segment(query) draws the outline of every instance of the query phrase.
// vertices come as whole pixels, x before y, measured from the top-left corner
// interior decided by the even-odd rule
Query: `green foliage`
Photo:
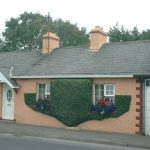
[[[131,96],[116,96],[115,99],[116,113],[114,114],[110,114],[99,115],[98,113],[94,112],[91,111],[90,108],[92,104],[92,81],[89,79],[56,79],[51,82],[51,96],[50,101],[45,101],[48,106],[47,108],[42,110],[41,107],[40,102],[36,102],[36,98],[35,94],[25,94],[25,103],[30,107],[36,111],[52,116],[56,118],[68,126],[76,126],[79,124],[89,120],[102,120],[106,118],[113,117],[118,117],[129,111],[130,108]]]
[[[76,25],[77,24],[72,24],[68,21],[64,21],[60,19],[52,21],[54,20],[49,16],[44,16],[38,13],[29,13],[25,12],[22,14],[17,18],[12,18],[8,21],[6,23],[6,27],[5,32],[2,33],[4,38],[5,38],[5,45],[1,48],[8,51],[21,50],[35,50],[41,48],[42,42],[42,35],[49,31],[57,33],[58,36],[60,36],[61,42],[61,46],[69,46],[85,44],[88,42],[88,38],[89,38],[88,34],[86,34],[86,29],[81,27],[81,31]]]
[[[90,35],[86,34],[86,28],[82,27],[84,28],[79,29],[76,24],[72,24],[68,21],[63,21],[62,19],[58,19],[53,22],[54,26],[54,30],[53,32],[57,33],[59,36],[61,40],[59,41],[61,42],[60,45],[64,47],[65,46],[70,46],[83,45],[88,43],[89,41],[89,36]]]
[[[143,30],[140,36],[141,41],[142,40],[145,40],[150,39],[150,30]]]
[[[56,80],[53,80],[51,83],[51,115],[55,117],[61,121],[65,124],[69,126],[73,126],[85,121],[86,120],[90,117],[88,115],[89,113],[89,109],[92,103],[91,98],[92,100],[92,81],[87,79],[60,79]]]
[[[116,22],[116,25],[110,28],[108,33],[110,42],[114,42],[129,41],[145,40],[150,40],[150,30],[144,30],[141,32],[139,32],[137,27],[134,27],[133,30],[129,31],[131,30],[125,29],[123,25],[121,27],[118,22],[117,24]]]
[[[139,32],[137,26],[136,28],[135,26],[131,32],[132,40],[135,41],[140,40],[140,34],[142,33]]]
[[[34,108],[34,106],[36,103],[36,94],[34,93],[26,93],[24,94],[24,98],[26,105],[27,105],[32,108]]]
[[[46,25],[45,17],[37,13],[33,14],[34,13],[29,13],[25,12],[22,14],[17,18],[12,18],[8,21],[6,23],[6,28],[4,33],[3,31],[3,35],[5,38],[5,49],[9,49],[10,51],[17,50],[35,50],[39,48],[41,44],[41,38]]]
[[[0,50],[1,52],[3,48],[5,43],[4,42],[1,38],[0,41]]]
[[[131,100],[131,96],[127,96],[117,95],[115,98],[115,104],[117,113],[112,117],[118,117],[129,111],[130,107]]]
[[[116,25],[110,28],[108,33],[110,42],[118,42],[125,41],[129,41],[133,40],[132,37],[131,32],[126,29],[125,29],[123,25],[121,26],[119,26],[118,22]]]

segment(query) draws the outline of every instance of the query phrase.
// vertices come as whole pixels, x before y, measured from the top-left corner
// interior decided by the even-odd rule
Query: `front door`
[[[2,119],[13,120],[14,120],[14,90],[8,86],[8,85],[4,83],[3,86],[3,100],[2,115]]]
[[[148,80],[145,80],[145,133],[146,135],[150,135],[150,79],[146,79]]]

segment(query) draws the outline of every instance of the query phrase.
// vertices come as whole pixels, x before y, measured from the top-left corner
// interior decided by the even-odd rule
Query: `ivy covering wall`
[[[130,110],[129,109],[131,100],[131,96],[116,96],[115,99],[116,113],[114,114],[107,114],[101,115],[97,113],[91,111],[90,108],[92,104],[92,80],[88,79],[56,79],[58,80],[53,80],[51,83],[51,93],[50,100],[37,102],[36,99],[36,94],[34,93],[26,93],[25,96],[25,103],[31,108],[36,111],[52,116],[56,118],[68,126],[76,126],[79,124],[89,120],[102,120],[106,118],[113,117],[118,117]]]

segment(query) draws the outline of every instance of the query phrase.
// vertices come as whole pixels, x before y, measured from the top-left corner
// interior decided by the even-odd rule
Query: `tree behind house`
[[[108,32],[109,37],[109,41],[112,42],[130,41],[145,40],[150,40],[150,30],[144,30],[141,32],[139,32],[137,27],[135,26],[133,29],[133,30],[124,29],[126,28],[122,25],[120,26],[117,22],[116,25],[110,28]]]
[[[0,45],[1,45],[0,49],[4,51],[25,50],[31,50],[40,49],[42,44],[42,35],[46,33],[48,31],[54,32],[60,37],[61,41],[61,46],[72,46],[84,44],[87,44],[89,39],[89,35],[86,33],[86,29],[84,28],[79,29],[76,24],[72,24],[68,21],[63,21],[62,19],[54,20],[49,16],[48,20],[48,16],[44,16],[38,13],[29,13],[25,12],[22,14],[17,18],[12,18],[8,21],[6,23],[6,28],[4,32],[2,34],[5,40],[4,41],[0,41]]]

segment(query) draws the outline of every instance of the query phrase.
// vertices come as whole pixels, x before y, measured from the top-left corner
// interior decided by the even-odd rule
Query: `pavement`
[[[77,130],[73,130],[60,128],[56,128],[39,126],[30,125],[20,124],[14,122],[0,121],[0,133],[14,134],[16,136],[29,136],[42,137],[56,139],[61,139],[65,140],[76,141],[92,143],[96,143],[113,145],[126,146],[150,149],[150,136],[141,135],[123,134],[119,133],[101,132],[97,131]]]

